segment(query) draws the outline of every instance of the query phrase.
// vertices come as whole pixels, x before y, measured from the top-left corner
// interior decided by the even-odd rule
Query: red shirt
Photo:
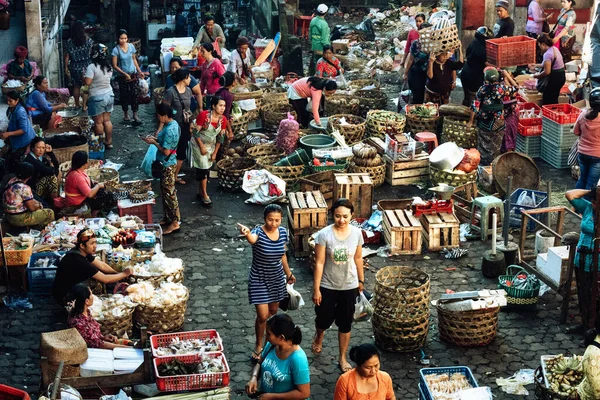
[[[64,191],[65,189],[65,197],[64,206],[77,206],[83,203],[91,190],[91,180],[84,171],[79,170],[75,170],[68,173],[65,182]]]
[[[419,34],[417,29],[411,29],[413,30],[409,31],[408,35],[404,52],[407,55],[410,51],[411,46],[413,41],[419,38]]]
[[[203,126],[208,123],[209,114],[210,110],[203,110],[198,116],[196,120],[196,123],[200,129],[207,129]],[[227,126],[227,120],[225,116],[224,115],[222,119],[221,117],[221,130],[225,130]],[[211,123],[214,128],[218,128],[218,127],[216,122],[211,122]]]
[[[77,329],[89,348],[103,348],[105,339],[101,332],[100,324],[88,313],[83,313],[73,317],[70,317],[67,322],[70,327]]]

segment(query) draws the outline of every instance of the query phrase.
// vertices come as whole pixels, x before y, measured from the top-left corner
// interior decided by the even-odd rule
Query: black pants
[[[123,77],[119,77],[118,81],[119,87],[119,98],[122,109],[125,114],[128,110],[128,106],[130,106],[133,112],[137,113],[139,106],[138,100],[139,86],[138,80],[134,79],[130,81],[126,81]]]
[[[334,321],[337,326],[340,333],[349,333],[351,330],[356,299],[359,293],[358,288],[347,290],[332,290],[321,287],[320,290],[322,297],[321,306],[315,306],[316,317],[315,322],[317,329],[326,330],[331,326]]]
[[[291,105],[292,105],[298,116],[298,122],[301,128],[307,128],[310,121],[310,117],[309,113],[306,109],[308,103],[308,99],[302,99],[294,100],[290,99],[289,101]]]
[[[177,147],[177,152],[176,156],[177,160],[187,160],[187,151],[191,137],[191,133],[190,124],[181,123],[179,124],[181,132]]]
[[[412,104],[424,104],[425,88],[427,81],[427,77],[425,71],[418,71],[413,68],[409,72],[408,79],[409,87],[412,93]]]
[[[543,93],[543,105],[557,104],[560,92],[566,81],[564,68],[557,70],[552,70],[552,71],[549,77],[547,86]]]

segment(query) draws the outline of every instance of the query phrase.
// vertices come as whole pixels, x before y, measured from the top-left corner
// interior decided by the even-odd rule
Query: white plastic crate
[[[533,158],[539,158],[541,154],[541,136],[527,136],[517,135],[516,146],[517,151],[528,155]]]

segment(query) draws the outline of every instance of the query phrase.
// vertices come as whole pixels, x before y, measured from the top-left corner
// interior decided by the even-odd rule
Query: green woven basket
[[[529,285],[525,288],[516,288],[507,284],[508,282],[512,283],[515,278],[520,275],[524,275],[527,277],[530,275],[525,269],[517,265],[511,265],[506,269],[506,274],[498,277],[498,288],[505,290],[507,294],[507,302],[510,304],[517,304],[521,305],[528,304],[533,304],[537,303],[539,296],[539,291],[541,286],[540,281],[536,279],[534,283]]]
[[[339,171],[343,171],[347,169],[347,159],[339,159],[337,160],[333,160],[335,161],[335,165],[331,166],[324,165],[316,166],[314,165],[312,159],[309,164],[311,169],[315,172],[319,172],[332,170]],[[324,163],[328,160],[322,160],[323,164]]]

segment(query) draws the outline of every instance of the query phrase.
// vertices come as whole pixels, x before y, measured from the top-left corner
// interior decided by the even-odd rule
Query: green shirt
[[[312,44],[312,51],[323,51],[323,45],[330,45],[330,30],[329,26],[323,17],[314,17],[311,21],[309,28],[309,33]]]

